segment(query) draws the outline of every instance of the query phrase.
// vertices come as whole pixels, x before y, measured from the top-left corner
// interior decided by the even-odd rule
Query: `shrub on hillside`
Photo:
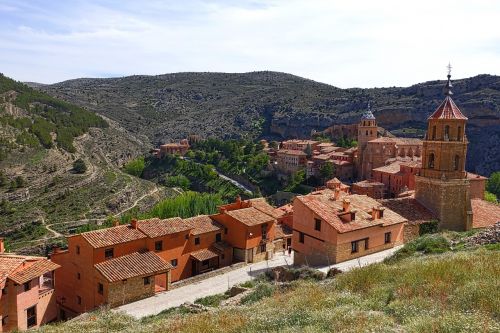
[[[426,234],[406,244],[402,248],[395,252],[392,256],[385,259],[384,262],[389,263],[394,263],[411,256],[416,253],[429,254],[437,254],[446,252],[451,250],[451,244],[446,238],[441,235],[437,234]]]
[[[129,174],[134,176],[139,177],[141,176],[145,168],[145,162],[144,157],[139,157],[139,158],[129,161],[124,167],[124,171]]]
[[[240,303],[243,304],[251,304],[259,301],[264,298],[272,296],[275,290],[275,286],[272,285],[268,283],[259,283],[250,294],[247,295],[242,298]]]
[[[437,220],[433,220],[428,222],[420,224],[419,227],[419,235],[421,236],[425,234],[430,234],[438,232],[439,228],[438,227],[439,223]]]
[[[188,190],[191,184],[190,180],[185,176],[183,175],[176,175],[174,176],[166,176],[165,179],[165,185],[169,187],[178,187],[183,189],[184,190]]]
[[[87,167],[84,161],[80,158],[76,160],[75,160],[73,164],[73,170],[77,173],[82,174],[86,172],[87,168]]]

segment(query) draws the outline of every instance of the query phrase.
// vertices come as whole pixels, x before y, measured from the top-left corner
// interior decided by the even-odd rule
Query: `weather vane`
[[[451,71],[452,67],[450,61],[449,64],[447,66],[448,72],[448,76],[451,76]]]

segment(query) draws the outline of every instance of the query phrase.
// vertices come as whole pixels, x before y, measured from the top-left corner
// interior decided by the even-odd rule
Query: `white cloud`
[[[113,2],[72,2],[72,6],[46,8],[35,4],[4,1],[0,0],[0,14],[8,23],[0,23],[0,58],[1,70],[19,80],[46,82],[54,82],[77,77],[140,74],[157,74],[181,71],[205,71],[242,72],[258,70],[274,70],[287,72],[342,87],[358,86],[363,87],[405,85],[444,77],[446,62],[451,61],[454,68],[454,77],[465,77],[483,73],[500,74],[500,29],[495,25],[500,13],[500,3],[484,0],[471,2],[461,1],[338,1],[292,0],[239,3],[190,1],[150,2],[121,1]],[[1,9],[18,5],[23,9],[25,16],[19,17]]]

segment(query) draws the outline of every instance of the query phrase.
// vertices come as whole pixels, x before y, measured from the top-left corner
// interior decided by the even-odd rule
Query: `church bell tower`
[[[455,230],[469,230],[472,225],[472,216],[469,192],[469,185],[465,168],[466,155],[468,142],[465,133],[467,118],[462,113],[452,99],[451,66],[449,66],[444,100],[436,110],[428,119],[427,133],[423,142],[422,155],[422,168],[420,174],[416,176],[415,193],[415,198],[438,216],[441,228]]]
[[[368,178],[371,173],[372,167],[368,160],[366,152],[367,143],[372,140],[377,139],[377,126],[375,117],[371,110],[370,103],[368,103],[367,111],[362,115],[361,120],[358,126],[358,144],[357,146],[358,150],[357,169],[357,178],[361,180]]]

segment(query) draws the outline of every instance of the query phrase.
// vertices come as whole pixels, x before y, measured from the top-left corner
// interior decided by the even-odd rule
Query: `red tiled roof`
[[[151,238],[154,238],[185,231],[192,229],[194,227],[179,217],[172,217],[174,218],[163,219],[155,218],[137,221],[137,228],[146,235]]]
[[[456,105],[450,96],[446,96],[444,100],[441,104],[436,110],[428,119],[460,119],[467,120],[468,118],[464,116],[460,110]]]
[[[253,207],[248,208],[239,209],[235,210],[227,211],[226,214],[232,217],[238,221],[248,226],[253,226],[265,223],[272,222],[276,219],[268,215]]]
[[[14,281],[15,283],[20,284],[30,281],[48,272],[55,270],[61,266],[57,264],[46,259],[36,261],[30,265],[12,274],[8,278]]]
[[[112,227],[104,229],[96,230],[82,233],[81,235],[92,247],[96,248],[100,248],[114,245],[144,238],[147,237],[142,232],[134,228],[129,225],[119,225],[121,226]]]
[[[2,287],[3,288],[5,281],[9,275],[15,271],[25,260],[25,258],[19,256],[15,256],[4,255],[0,256],[0,283]]]
[[[411,223],[421,223],[430,221],[437,218],[437,216],[418,202],[415,198],[411,197],[405,197],[401,198],[379,200],[383,205],[388,208],[402,216],[406,219]]]
[[[278,224],[276,225],[276,229],[275,238],[277,239],[291,237],[293,233],[292,229],[288,226],[283,224]]]
[[[406,222],[405,218],[389,209],[385,209],[383,218],[372,220],[371,215],[371,211],[373,207],[378,207],[381,205],[376,200],[365,195],[348,195],[341,191],[338,200],[331,199],[334,193],[332,190],[326,189],[308,195],[295,197],[310,209],[323,220],[328,223],[340,233],[342,233],[364,228],[379,225],[384,226]],[[343,199],[347,197],[350,201],[351,211],[356,209],[355,218],[352,222],[343,222],[337,214],[342,213]]]
[[[467,178],[470,180],[486,180],[489,178],[479,175],[468,172],[467,173]]]
[[[294,150],[280,149],[278,152],[278,154],[287,155],[305,156],[306,156],[306,153],[304,151],[298,150]]]
[[[372,171],[376,171],[384,173],[395,174],[399,172],[400,170],[400,165],[403,163],[399,161],[396,161],[392,163],[384,166],[373,169]]]
[[[172,269],[171,264],[166,262],[160,257],[153,252],[149,251],[144,253],[137,252],[105,261],[94,265],[94,266],[110,283],[135,277],[145,276],[162,273]]]
[[[366,187],[381,186],[385,186],[383,183],[369,180],[365,180],[354,183],[353,185],[361,187]]]
[[[262,212],[274,218],[278,218],[284,215],[279,212],[264,199],[266,198],[256,198],[254,199],[250,199],[251,205],[251,207],[253,207]]]
[[[219,223],[210,218],[208,215],[200,215],[195,217],[189,218],[183,220],[187,225],[191,226],[193,235],[197,235],[205,233],[213,232],[223,230],[224,227]]]
[[[217,257],[219,256],[215,249],[202,249],[191,253],[190,256],[199,261],[202,261]]]
[[[500,221],[500,205],[491,203],[484,200],[478,199],[472,199],[471,202],[473,214],[473,228],[483,228],[494,224]]]

